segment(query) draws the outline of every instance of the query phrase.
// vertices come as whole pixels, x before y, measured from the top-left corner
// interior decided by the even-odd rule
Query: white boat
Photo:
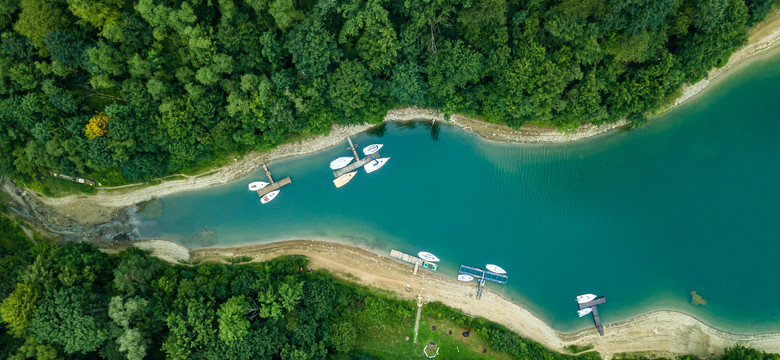
[[[486,267],[487,270],[494,273],[499,274],[506,274],[506,271],[502,268],[496,265],[491,264],[487,264]]]
[[[344,156],[346,157],[340,157],[334,160],[330,163],[330,169],[335,170],[342,168],[346,166],[350,163],[351,163],[354,158],[352,157]]]
[[[264,195],[261,199],[261,204],[265,204],[273,200],[280,192],[280,190],[274,190]]]
[[[389,160],[389,156],[388,158],[380,158],[370,162],[364,166],[366,173],[370,173],[377,170],[383,166],[385,165],[385,163]]]
[[[345,185],[350,181],[351,181],[353,177],[357,174],[357,171],[353,171],[348,173],[344,174],[337,178],[333,180],[334,185],[338,188],[339,188]]]
[[[475,278],[473,276],[465,274],[461,274],[457,276],[458,281],[462,281],[466,282],[471,281]]]
[[[440,259],[431,253],[423,251],[422,251],[418,253],[418,257],[419,257],[424,260],[430,262],[438,262],[441,260]]]
[[[256,191],[263,188],[269,184],[269,183],[261,181],[257,181],[253,182],[248,185],[249,189],[249,191]]]
[[[597,296],[594,294],[581,294],[583,295],[579,295],[576,297],[576,301],[580,304],[586,303],[594,300]]]
[[[377,152],[382,148],[383,144],[372,144],[363,148],[363,152],[365,155],[369,155],[373,154]]]
[[[580,318],[581,317],[586,316],[592,312],[592,308],[587,308],[579,310],[577,312]]]

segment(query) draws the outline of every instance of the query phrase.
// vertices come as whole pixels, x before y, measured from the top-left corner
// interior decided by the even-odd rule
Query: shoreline
[[[604,325],[605,336],[599,337],[594,326],[573,332],[561,332],[554,329],[528,310],[489,288],[485,289],[482,300],[474,300],[476,286],[421,269],[414,275],[412,266],[369,249],[343,243],[317,240],[290,240],[250,245],[202,248],[190,250],[181,245],[163,240],[143,240],[131,244],[152,251],[152,255],[178,264],[178,257],[186,261],[193,259],[225,262],[225,258],[235,256],[250,256],[253,262],[264,261],[282,255],[307,255],[312,269],[325,269],[338,278],[362,285],[389,291],[401,298],[414,298],[420,293],[425,303],[439,301],[470,315],[486,318],[556,351],[568,353],[564,347],[570,345],[584,346],[592,344],[595,350],[608,357],[618,353],[637,352],[650,352],[655,356],[668,356],[692,354],[705,358],[711,353],[722,354],[724,348],[739,344],[771,352],[780,352],[780,332],[753,334],[739,334],[716,328],[690,314],[677,310],[655,310],[626,319]],[[405,291],[405,284],[410,284],[413,292]]]

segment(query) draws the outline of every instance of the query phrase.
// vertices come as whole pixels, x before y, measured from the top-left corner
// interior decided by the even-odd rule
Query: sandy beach
[[[689,315],[677,311],[661,310],[652,312],[621,322],[606,324],[604,328],[605,336],[600,337],[594,327],[571,333],[563,333],[556,331],[527,310],[487,288],[480,301],[475,299],[476,284],[459,282],[422,269],[415,276],[412,265],[355,246],[323,241],[298,240],[225,248],[206,248],[189,251],[184,246],[161,240],[139,241],[137,246],[151,250],[154,255],[173,262],[192,259],[201,260],[221,261],[234,256],[247,256],[257,261],[264,261],[282,255],[305,255],[311,259],[311,267],[315,269],[326,269],[336,276],[345,280],[390,291],[403,298],[414,298],[421,293],[424,303],[438,301],[473,316],[479,316],[504,325],[523,336],[537,341],[554,350],[566,352],[564,347],[572,344],[583,346],[593,344],[595,350],[610,358],[617,353],[642,352],[652,357],[692,354],[705,358],[711,353],[721,354],[725,347],[740,344],[772,352],[780,352],[780,333],[753,335],[733,334],[716,329]],[[406,284],[410,285],[413,291],[406,292]]]

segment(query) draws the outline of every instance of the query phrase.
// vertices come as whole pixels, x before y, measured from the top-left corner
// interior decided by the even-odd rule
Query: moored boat
[[[274,190],[264,195],[261,199],[261,204],[265,204],[273,200],[280,192],[280,190]]]
[[[268,185],[268,183],[263,181],[254,181],[256,182],[252,182],[248,185],[249,191],[256,191],[263,188]]]
[[[388,158],[380,158],[370,162],[364,166],[366,173],[370,173],[377,170],[383,166],[385,165],[385,163],[389,160],[389,156]]]
[[[363,148],[363,152],[365,155],[369,155],[373,154],[377,152],[382,148],[383,144],[372,144]]]
[[[334,185],[338,188],[339,188],[347,184],[357,173],[357,171],[353,171],[348,173],[344,174],[333,180]]]
[[[475,278],[473,276],[466,274],[461,274],[457,276],[458,281],[462,281],[466,282],[471,281]]]
[[[576,297],[576,301],[580,304],[586,303],[594,300],[597,296],[594,294],[581,294],[583,295],[579,295]]]
[[[440,259],[431,253],[429,252],[422,251],[418,253],[418,257],[419,257],[424,260],[430,262],[436,262],[440,261]]]
[[[340,157],[334,160],[330,163],[330,169],[335,170],[340,169],[346,166],[350,163],[351,163],[354,158],[345,156],[346,157]]]
[[[580,318],[581,317],[586,316],[592,312],[592,308],[587,308],[579,310],[577,312]]]
[[[487,264],[486,267],[487,270],[494,273],[499,274],[506,274],[506,271],[502,268],[496,265],[492,264]]]

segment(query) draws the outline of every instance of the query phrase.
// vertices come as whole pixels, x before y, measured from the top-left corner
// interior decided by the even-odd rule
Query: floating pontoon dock
[[[478,282],[478,290],[476,295],[476,299],[480,301],[486,280],[489,281],[495,282],[499,284],[506,284],[508,280],[508,276],[504,274],[499,274],[469,266],[465,265],[460,265],[459,274],[464,274],[473,276]]]
[[[591,308],[594,322],[597,327],[600,336],[603,336],[603,330],[601,321],[598,313],[597,306],[606,302],[605,297],[599,297],[589,302],[583,303],[578,303],[579,309],[581,310],[587,308]]]
[[[263,164],[263,168],[269,181],[269,185],[265,186],[265,187],[258,190],[257,191],[258,196],[261,197],[271,192],[279,189],[284,186],[291,184],[291,179],[289,176],[282,179],[276,182],[275,183],[273,179],[270,172],[265,164]]]
[[[358,154],[355,148],[356,147],[349,136],[346,137],[350,145],[348,149],[352,151],[356,161],[353,163],[343,168],[336,170],[334,170],[333,174],[335,178],[337,178],[345,174],[353,171],[363,166],[376,159],[381,157],[378,152],[371,155],[365,157],[361,159]]]

